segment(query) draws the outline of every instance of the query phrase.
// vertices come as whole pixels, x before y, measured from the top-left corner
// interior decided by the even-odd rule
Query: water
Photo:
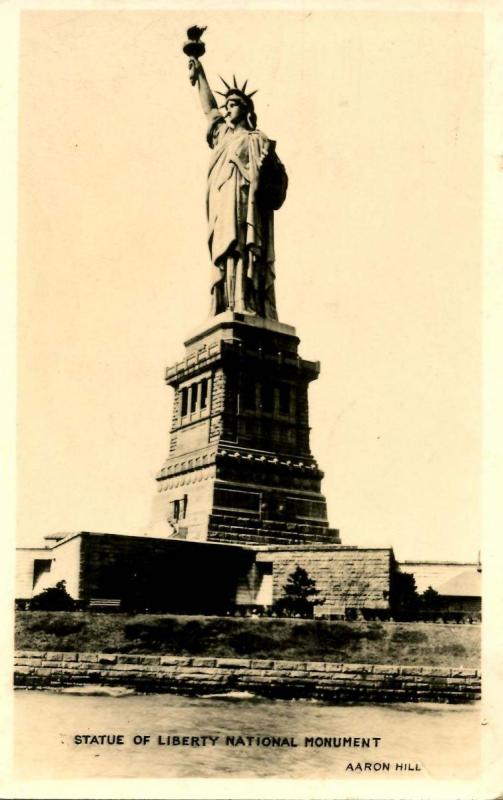
[[[332,705],[310,701],[273,701],[237,693],[227,697],[194,698],[174,695],[139,695],[127,693],[85,695],[46,691],[17,691],[15,702],[16,724],[16,772],[19,778],[190,777],[241,777],[335,778],[348,777],[375,778],[404,777],[411,780],[434,779],[474,779],[479,774],[479,706],[451,706],[434,704],[364,705]],[[377,747],[305,747],[305,737],[381,737]],[[123,735],[125,744],[75,744],[74,736],[85,735]],[[262,738],[262,744],[226,744],[227,736],[284,738],[283,746],[267,746],[268,738]],[[167,745],[168,736],[194,737],[191,745]],[[351,772],[346,769],[350,762],[357,771],[357,764],[372,764],[371,770]],[[151,736],[147,744],[133,744],[133,737]],[[395,763],[411,764],[406,773],[395,770]],[[214,746],[209,739],[203,744],[203,736],[219,737]]]

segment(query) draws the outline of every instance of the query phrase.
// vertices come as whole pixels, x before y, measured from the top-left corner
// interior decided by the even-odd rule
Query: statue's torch
[[[205,43],[201,41],[201,37],[207,27],[203,27],[193,26],[186,31],[188,39],[183,46],[183,51],[189,58],[190,80],[193,86],[197,80],[197,70],[195,67],[195,60],[199,59],[205,52]]]

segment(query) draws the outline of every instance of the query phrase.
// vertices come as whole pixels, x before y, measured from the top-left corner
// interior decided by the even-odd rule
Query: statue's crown
[[[231,96],[239,97],[245,105],[249,111],[254,111],[254,105],[251,98],[256,94],[257,90],[247,93],[246,89],[248,81],[246,80],[240,89],[237,83],[236,78],[233,74],[233,86],[228,83],[220,76],[222,82],[226,88],[227,92],[216,92],[226,99],[222,105],[223,107]]]

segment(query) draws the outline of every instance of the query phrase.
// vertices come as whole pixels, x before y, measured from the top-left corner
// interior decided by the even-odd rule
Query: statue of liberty
[[[219,106],[211,90],[198,57],[204,53],[204,43],[199,40],[204,29],[194,27],[188,30],[189,41],[184,45],[184,51],[189,57],[189,75],[192,85],[197,85],[202,108],[207,120],[207,142],[212,151],[208,174],[207,193],[208,243],[212,262],[211,311],[215,315],[227,309],[277,320],[274,283],[275,271],[273,212],[281,206],[286,196],[287,184],[286,172],[275,151],[275,143],[255,127],[257,123],[252,97],[256,92],[246,93],[247,81],[240,89],[234,77],[232,86],[224,80],[225,92],[216,92],[224,97],[223,105]]]

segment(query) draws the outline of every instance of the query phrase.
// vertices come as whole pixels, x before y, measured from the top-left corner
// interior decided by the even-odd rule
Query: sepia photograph
[[[488,53],[494,36],[482,6],[270,6],[67,5],[18,7],[16,30],[17,495],[12,627],[16,630],[10,680],[13,797],[138,797],[131,779],[153,782],[144,797],[477,797],[499,733],[482,701],[482,636],[492,607],[481,587],[497,553],[483,535],[488,505],[486,363],[488,184]],[[494,656],[497,641],[485,634],[484,654]],[[490,732],[493,750],[484,750],[483,730]]]

